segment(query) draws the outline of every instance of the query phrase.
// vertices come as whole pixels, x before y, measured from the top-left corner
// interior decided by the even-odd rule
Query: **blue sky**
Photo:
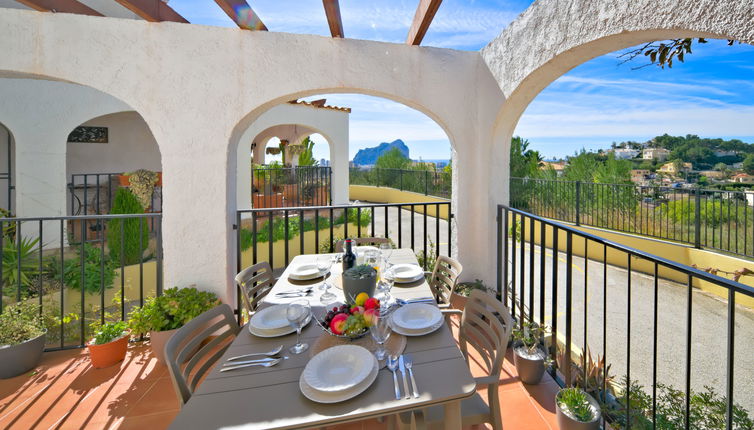
[[[612,141],[634,140],[643,141],[659,134],[696,134],[708,137],[738,138],[754,144],[754,47],[747,45],[727,46],[724,41],[711,41],[706,45],[698,46],[685,64],[678,63],[670,70],[661,70],[655,66],[634,70],[641,63],[621,65],[616,53],[599,57],[572,70],[545,89],[531,104],[520,120],[515,133],[530,140],[531,146],[550,158],[569,155],[581,148],[594,149],[608,147]],[[410,146],[412,158],[441,159],[450,157],[450,145],[444,133],[429,117],[402,105],[383,99],[358,95],[326,95],[329,104],[351,107],[351,157],[361,148],[400,138]],[[467,50],[479,50],[497,35],[530,4],[530,0],[444,0],[422,45]],[[418,0],[387,0],[373,1],[341,0],[341,7],[346,37],[401,43],[405,40]],[[321,0],[252,0],[251,4],[271,31],[329,35]],[[171,0],[170,4],[193,23],[234,27],[234,23],[213,3],[202,0]],[[315,146],[315,156],[326,157],[327,149],[323,143]]]

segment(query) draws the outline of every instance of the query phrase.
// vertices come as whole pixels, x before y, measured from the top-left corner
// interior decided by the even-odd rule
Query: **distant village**
[[[727,185],[737,188],[747,188],[754,183],[754,175],[747,173],[752,167],[745,166],[747,157],[754,159],[748,151],[737,149],[710,148],[702,146],[693,147],[695,154],[704,151],[704,162],[694,163],[678,157],[678,153],[656,145],[658,137],[645,143],[625,142],[607,150],[599,150],[597,154],[605,156],[613,155],[615,159],[631,161],[635,167],[630,173],[630,181],[641,186],[661,185],[676,188],[691,188],[701,185],[723,188]],[[562,176],[569,161],[560,159],[540,162],[540,169],[553,169],[558,177]],[[736,146],[744,145],[752,146],[739,141],[733,141]],[[721,141],[717,139],[710,141]]]

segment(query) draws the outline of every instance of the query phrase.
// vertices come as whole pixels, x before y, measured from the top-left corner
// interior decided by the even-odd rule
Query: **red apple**
[[[330,323],[330,329],[334,334],[339,335],[343,334],[346,325],[346,321],[349,317],[346,313],[342,313],[334,316]]]
[[[350,312],[352,315],[362,313],[364,312],[364,307],[360,306],[352,306],[350,310]]]
[[[379,300],[373,297],[369,297],[364,304],[364,308],[368,310],[370,309],[379,308],[380,304]]]
[[[369,327],[370,327],[376,323],[379,317],[379,308],[370,308],[372,309],[368,309],[364,312],[364,316],[365,324]]]

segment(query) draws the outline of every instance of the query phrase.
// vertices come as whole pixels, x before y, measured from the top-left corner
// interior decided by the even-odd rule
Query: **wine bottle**
[[[356,264],[357,257],[352,248],[352,243],[351,239],[346,239],[345,244],[345,252],[342,260],[343,272],[355,266]]]

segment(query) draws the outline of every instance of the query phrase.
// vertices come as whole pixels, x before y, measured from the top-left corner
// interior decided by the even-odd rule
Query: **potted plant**
[[[164,347],[168,340],[177,330],[188,322],[202,313],[213,308],[221,303],[214,293],[197,290],[193,287],[179,289],[177,286],[164,291],[162,296],[148,299],[143,307],[135,307],[129,315],[129,326],[133,335],[140,335],[149,334],[152,351],[159,362],[164,364]]]
[[[492,290],[486,286],[482,280],[476,279],[476,281],[459,283],[456,287],[451,296],[450,301],[451,305],[454,309],[463,310],[470,294],[475,290],[481,290],[492,294]]]
[[[547,331],[545,327],[532,322],[523,321],[520,325],[515,325],[512,331],[512,336],[514,343],[514,362],[521,381],[527,384],[539,384],[544,373],[547,355],[541,346],[540,339],[542,339]]]
[[[44,349],[46,338],[46,330],[43,319],[40,314],[39,305],[30,300],[17,303],[6,308],[0,316],[0,378],[5,379],[20,375],[36,366]]]
[[[116,322],[109,322],[102,325],[98,323],[92,324],[92,329],[97,332],[94,337],[87,345],[89,352],[92,366],[96,368],[103,368],[111,366],[124,360],[127,350],[130,334],[125,321],[120,321]]]
[[[556,395],[556,414],[558,425],[560,430],[599,430],[601,414],[599,406],[595,400],[583,390],[577,387],[563,388]]]
[[[342,281],[343,289],[347,304],[353,304],[358,296],[362,293],[366,293],[367,297],[373,297],[376,286],[376,281],[377,273],[375,269],[368,265],[357,265],[345,271],[342,276]]]

